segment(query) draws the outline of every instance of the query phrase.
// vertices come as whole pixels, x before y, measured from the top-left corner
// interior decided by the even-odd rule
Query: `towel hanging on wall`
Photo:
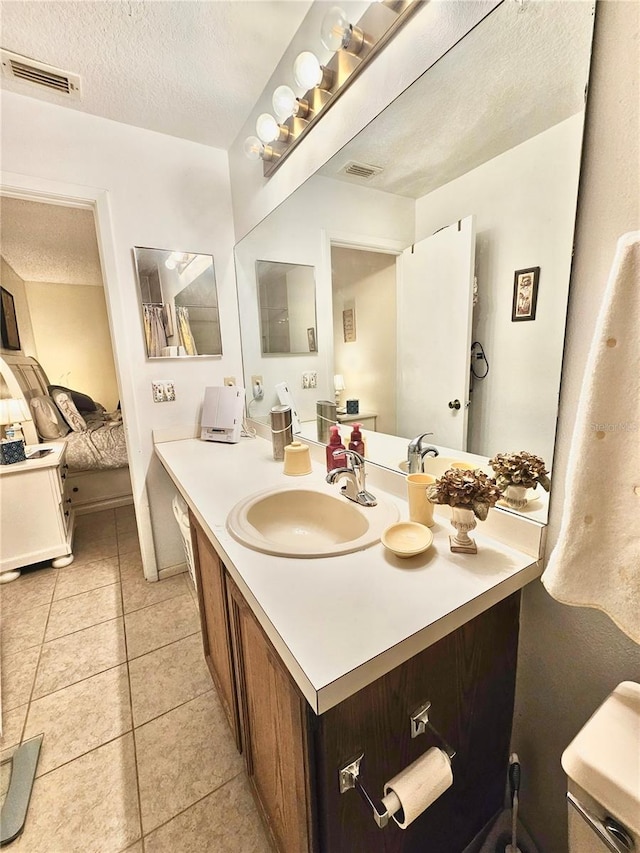
[[[567,471],[565,504],[559,537],[541,579],[550,594],[562,603],[597,608],[607,613],[617,626],[636,642],[640,644],[640,231],[627,234],[620,238],[605,292],[587,362],[577,413]]]

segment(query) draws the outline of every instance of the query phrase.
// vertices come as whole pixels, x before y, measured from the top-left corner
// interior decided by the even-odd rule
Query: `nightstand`
[[[370,412],[362,412],[358,414],[337,414],[337,421],[342,424],[360,423],[363,429],[367,429],[372,431],[376,431],[377,421],[377,414]]]
[[[20,575],[15,570],[28,565],[51,559],[54,567],[63,567],[73,562],[72,545],[74,526],[74,513],[66,489],[67,467],[64,461],[66,443],[50,443],[41,445],[31,445],[26,448],[26,454],[51,447],[52,452],[41,458],[0,466],[0,533],[1,537],[0,554],[0,583],[10,580]]]

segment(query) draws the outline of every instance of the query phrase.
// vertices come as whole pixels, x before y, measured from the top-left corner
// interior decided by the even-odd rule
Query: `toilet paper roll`
[[[402,810],[396,813],[393,818],[400,828],[405,829],[453,784],[453,776],[450,760],[444,751],[435,747],[430,749],[384,785],[385,796],[394,792],[401,804]]]

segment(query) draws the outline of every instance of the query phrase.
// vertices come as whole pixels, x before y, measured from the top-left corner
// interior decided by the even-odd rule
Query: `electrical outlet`
[[[252,375],[251,380],[253,395],[254,400],[262,400],[264,396],[263,383],[263,379],[262,375]]]
[[[173,380],[154,380],[152,383],[153,401],[157,403],[166,402],[172,402],[176,400],[175,391],[175,385]]]
[[[305,371],[302,375],[302,385],[303,389],[312,389],[317,388],[317,371]]]
[[[235,376],[226,376],[228,377],[224,377],[224,385],[227,386],[235,386],[236,384],[236,380]]]

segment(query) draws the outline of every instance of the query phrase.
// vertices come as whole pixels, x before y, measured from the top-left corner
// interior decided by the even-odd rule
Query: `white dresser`
[[[66,488],[67,470],[64,460],[66,446],[63,442],[27,447],[27,454],[46,448],[52,448],[52,452],[41,458],[0,466],[0,573],[8,572],[35,563],[51,559],[56,567],[69,564],[73,560],[72,547],[74,524],[74,514]]]

